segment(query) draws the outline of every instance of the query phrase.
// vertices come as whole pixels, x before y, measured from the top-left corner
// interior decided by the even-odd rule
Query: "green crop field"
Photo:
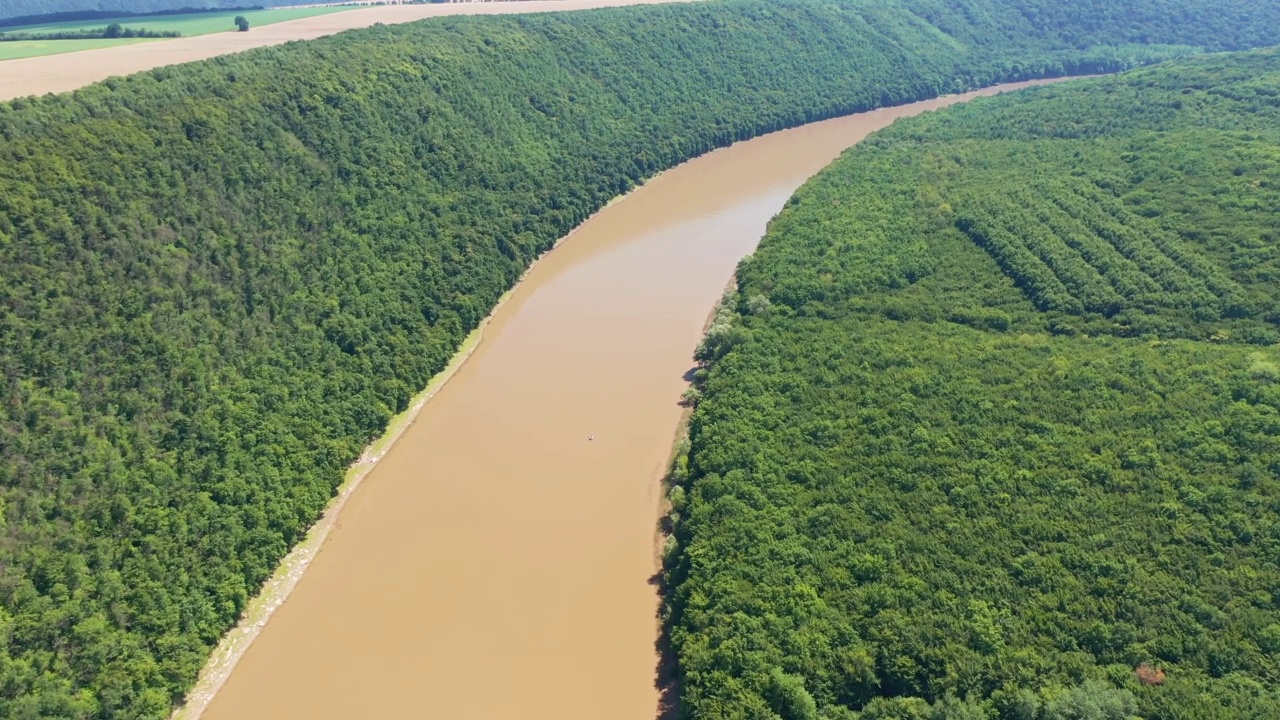
[[[234,17],[243,16],[249,20],[251,28],[302,18],[351,10],[354,6],[331,6],[212,12],[183,14],[136,16],[37,24],[0,28],[0,33],[36,33],[104,28],[111,23],[118,23],[125,28],[144,29],[160,32],[175,31],[185,36],[194,36],[235,30]],[[111,39],[40,40],[0,42],[0,61],[13,59],[87,50],[148,41],[136,38]]]
[[[151,42],[155,40],[148,39],[130,38],[132,39],[88,39],[66,40],[39,40],[4,42],[0,42],[0,61],[88,50],[140,42]]]

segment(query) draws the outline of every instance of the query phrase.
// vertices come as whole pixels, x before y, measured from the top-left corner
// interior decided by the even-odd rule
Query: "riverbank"
[[[281,563],[273,577],[265,583],[260,594],[249,601],[239,623],[226,634],[212,653],[184,704],[172,713],[171,720],[198,720],[276,610],[285,602],[329,536],[348,501],[377,464],[396,444],[414,423],[425,406],[458,372],[483,342],[486,330],[520,285],[545,257],[559,247],[595,218],[663,174],[659,173],[628,193],[617,196],[573,230],[558,240],[553,247],[533,262],[513,287],[501,296],[485,319],[465,339],[443,370],[433,376],[425,388],[412,399],[407,409],[393,418],[384,434],[365,447],[359,460],[349,468],[333,499],[302,542],[295,546]],[[659,531],[655,533],[654,564],[660,572],[661,560],[661,544],[667,536]],[[675,437],[677,441],[683,437],[692,408],[685,408]],[[707,316],[702,329],[704,334],[719,308],[718,303]],[[670,508],[661,504],[658,520],[665,516]],[[677,455],[674,445],[667,467]],[[735,283],[731,276],[726,292]],[[658,479],[661,484],[665,478],[664,472]]]
[[[336,525],[347,502],[378,463],[400,440],[427,404],[461,369],[483,342],[486,330],[520,285],[545,257],[574,235],[587,222],[630,195],[634,190],[613,199],[576,228],[560,238],[554,245],[531,263],[514,286],[499,298],[487,316],[462,342],[444,369],[432,377],[424,389],[412,398],[407,409],[391,419],[385,432],[366,447],[359,458],[348,470],[333,499],[302,541],[291,550],[259,593],[247,603],[241,620],[223,638],[212,652],[186,702],[171,714],[170,720],[198,720],[276,610],[286,601]]]
[[[682,401],[683,412],[681,412],[664,470],[656,480],[661,493],[655,525],[653,555],[654,573],[650,583],[657,589],[662,600],[656,618],[655,649],[658,659],[655,684],[658,694],[658,707],[655,720],[678,720],[681,716],[679,670],[670,640],[668,609],[665,601],[669,588],[666,583],[667,561],[674,551],[674,526],[677,519],[674,515],[671,491],[684,471],[683,459],[687,462],[689,422],[696,407],[695,403]],[[726,284],[720,301],[714,305],[706,317],[701,332],[705,337],[729,294],[737,289],[736,271]],[[701,365],[695,365],[686,377],[689,389],[695,387],[694,375]]]
[[[366,447],[360,458],[348,471],[334,498],[304,539],[282,561],[273,577],[264,584],[262,592],[247,603],[242,619],[223,639],[212,653],[196,684],[190,692],[186,703],[171,715],[172,720],[198,720],[206,708],[272,615],[290,595],[331,532],[348,500],[381,459],[413,424],[421,410],[467,361],[483,340],[486,327],[493,316],[492,312],[481,324],[467,336],[445,369],[432,378],[425,389],[413,398],[408,408],[391,420],[385,434]],[[510,295],[510,290],[496,304],[493,313],[500,309]]]

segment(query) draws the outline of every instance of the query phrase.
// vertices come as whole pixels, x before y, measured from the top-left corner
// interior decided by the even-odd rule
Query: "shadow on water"
[[[666,609],[671,599],[670,594],[671,590],[666,583],[664,572],[660,571],[650,577],[649,583],[656,588],[662,599],[657,615],[660,629],[655,645],[658,658],[655,683],[659,698],[655,720],[679,720],[681,716],[680,709],[679,677],[675,655],[670,638],[671,624],[668,619]]]
[[[651,575],[648,581],[658,594],[660,601],[656,615],[659,630],[655,645],[656,654],[658,659],[655,676],[655,685],[658,695],[656,720],[679,720],[682,716],[680,705],[680,691],[678,665],[671,639],[671,632],[675,618],[674,605],[675,586],[679,581],[680,572],[678,559],[668,558],[664,551],[658,571]],[[677,458],[682,451],[678,440],[662,484],[664,492],[678,482],[676,467]],[[671,538],[675,533],[674,517],[669,507],[665,507],[658,523],[660,538]],[[699,373],[703,368],[702,364],[696,364],[682,375],[682,379],[695,389]],[[689,401],[682,398],[678,404],[686,408],[680,437],[684,436],[684,427],[693,408]]]

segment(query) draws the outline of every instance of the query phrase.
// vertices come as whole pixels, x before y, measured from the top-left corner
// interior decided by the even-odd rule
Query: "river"
[[[703,324],[740,258],[753,250],[768,222],[797,187],[845,148],[894,120],[1018,84],[822,122],[769,135],[710,153],[662,174],[591,218],[537,263],[493,317],[475,353],[425,407],[349,500],[324,544],[289,598],[278,608],[203,713],[210,720],[297,718],[464,718],[480,720],[653,720],[656,710],[656,541],[660,480],[682,412],[677,404]]]

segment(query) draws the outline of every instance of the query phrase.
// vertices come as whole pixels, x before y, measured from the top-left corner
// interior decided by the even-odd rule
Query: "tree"
[[[238,16],[234,18],[234,22],[239,32],[247,32],[250,27],[249,21],[243,16]]]
[[[786,720],[818,720],[819,716],[815,701],[805,687],[803,678],[795,675],[787,674],[776,667],[770,677],[770,684],[765,690],[773,710]]]
[[[1115,689],[1095,680],[1089,680],[1078,687],[1070,689],[1049,701],[1045,706],[1044,715],[1049,720],[1124,720],[1134,715],[1138,710],[1135,698],[1128,690]]]
[[[118,38],[123,34],[123,27],[118,23],[113,23],[108,25],[104,32],[104,37],[111,39]]]

